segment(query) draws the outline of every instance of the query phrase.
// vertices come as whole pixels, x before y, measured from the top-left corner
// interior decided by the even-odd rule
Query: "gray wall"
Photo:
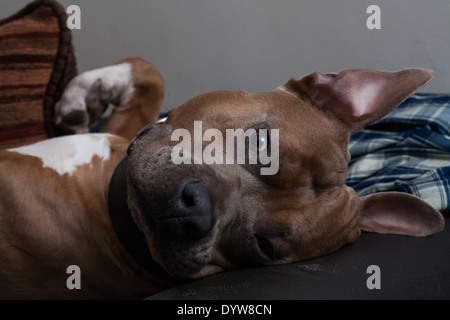
[[[312,71],[335,72],[345,68],[374,68],[392,70],[418,66],[435,70],[435,79],[421,91],[426,92],[450,92],[450,0],[225,0],[59,0],[66,7],[73,3],[81,7],[81,30],[73,30],[79,72],[106,65],[128,56],[141,56],[154,64],[160,71],[166,82],[166,94],[165,107],[172,108],[200,93],[219,89],[240,90],[254,92],[270,90],[284,83],[291,77],[299,77]],[[369,30],[366,26],[366,9],[371,3],[381,7],[381,30]],[[5,17],[13,13],[30,1],[22,0],[0,0],[0,16]]]

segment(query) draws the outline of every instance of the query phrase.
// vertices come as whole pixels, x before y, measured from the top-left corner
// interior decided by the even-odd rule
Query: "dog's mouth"
[[[214,248],[211,237],[201,239],[194,243],[187,244],[176,241],[171,241],[166,238],[162,240],[158,238],[158,234],[154,234],[150,236],[149,246],[152,257],[167,273],[175,279],[182,281],[192,280],[200,278],[224,271],[225,268],[212,261],[215,249]],[[171,236],[165,235],[169,238]]]
[[[128,204],[134,220],[140,229],[145,234],[153,259],[165,269],[173,277],[182,280],[194,279],[222,271],[223,268],[213,263],[214,245],[217,230],[215,213],[218,196],[215,186],[219,183],[215,173],[209,166],[175,165],[171,159],[171,147],[168,141],[170,137],[170,126],[153,123],[140,131],[129,146],[127,177]]]
[[[140,209],[139,215],[145,226],[147,235],[153,254],[158,262],[171,274],[176,275],[177,278],[196,278],[198,274],[203,275],[206,271],[202,269],[211,264],[215,234],[214,230],[215,222],[214,209],[215,203],[206,185],[197,179],[186,179],[174,187],[167,187],[171,192],[165,193],[165,187],[162,192],[155,191],[157,198],[153,197]],[[141,204],[143,199],[141,196]]]
[[[151,204],[147,203],[138,210],[138,218],[146,236],[153,259],[161,265],[170,275],[179,280],[187,280],[199,278],[210,274],[220,272],[224,269],[211,263],[214,252],[214,240],[216,236],[214,228],[215,224],[214,211],[214,203],[207,188],[199,180],[190,180],[180,184],[168,195],[158,195],[159,201],[151,200]],[[141,205],[143,200],[141,196]]]

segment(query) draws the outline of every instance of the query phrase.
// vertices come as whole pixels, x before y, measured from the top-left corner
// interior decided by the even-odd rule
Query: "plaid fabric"
[[[346,184],[355,189],[360,196],[372,193],[384,191],[399,191],[413,194],[421,198],[442,212],[450,212],[450,95],[444,94],[415,94],[408,99],[387,116],[351,137],[349,148],[352,158],[349,167]]]

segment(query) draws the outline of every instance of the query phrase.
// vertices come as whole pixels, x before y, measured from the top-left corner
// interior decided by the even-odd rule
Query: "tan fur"
[[[125,155],[128,141],[119,137],[111,137],[111,158],[104,161],[95,155],[91,164],[79,166],[72,176],[66,174],[62,176],[50,168],[42,168],[42,161],[38,158],[7,151],[0,151],[0,182],[2,189],[0,196],[0,299],[88,298],[134,298],[147,295],[150,291],[157,292],[168,285],[149,274],[128,255],[117,238],[111,224],[107,202],[107,194],[110,178],[117,164]],[[65,284],[69,275],[65,272],[69,265],[77,265],[81,268],[82,290],[69,290]]]

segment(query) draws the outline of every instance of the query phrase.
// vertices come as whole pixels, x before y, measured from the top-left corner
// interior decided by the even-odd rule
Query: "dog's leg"
[[[60,100],[56,105],[55,116],[55,124],[62,133],[83,133],[88,131],[102,115],[111,103],[114,107],[112,113],[100,128],[100,132],[112,133],[130,139],[145,125],[150,122],[155,121],[158,117],[164,93],[164,83],[162,77],[154,66],[140,58],[128,58],[113,65],[83,73],[74,78],[67,86]]]

